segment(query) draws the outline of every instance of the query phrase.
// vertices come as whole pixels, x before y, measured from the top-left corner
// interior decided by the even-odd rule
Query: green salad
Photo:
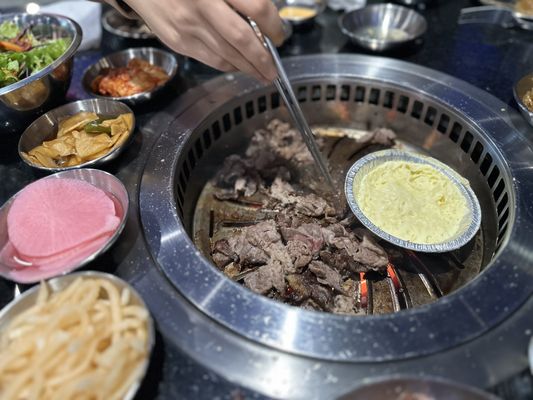
[[[63,38],[52,39],[36,37],[32,32],[31,26],[20,29],[15,23],[7,21],[0,24],[0,88],[17,82],[39,71],[49,65],[63,54],[70,44],[70,40]]]

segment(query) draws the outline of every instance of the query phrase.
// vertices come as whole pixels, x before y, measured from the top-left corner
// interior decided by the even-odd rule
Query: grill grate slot
[[[251,118],[255,115],[254,107],[254,103],[252,101],[248,101],[245,105],[246,118],[250,119]]]
[[[203,153],[203,149],[202,145],[201,140],[199,137],[195,142],[195,146],[194,146],[196,151],[196,155],[199,160],[202,157]]]
[[[498,249],[502,242],[504,238],[508,228],[508,224],[506,223],[500,231],[500,232],[497,239],[497,249]]]
[[[500,175],[499,167],[496,165],[495,164],[490,175],[487,181],[490,187],[493,188],[494,185],[496,181]]]
[[[188,162],[191,170],[194,170],[194,168],[196,165],[196,160],[194,155],[193,148],[191,148],[188,153]]]
[[[492,156],[488,153],[486,153],[483,161],[480,167],[480,170],[483,175],[486,175],[489,169],[492,164]]]
[[[313,87],[312,85],[311,100],[314,101],[320,101],[321,99],[321,97],[322,89],[320,85],[314,85]]]
[[[484,150],[484,146],[478,140],[475,145],[472,151],[471,156],[472,161],[477,164]]]
[[[420,119],[424,106],[425,105],[421,102],[417,100],[415,100],[411,113],[411,116],[416,119]]]
[[[501,213],[507,205],[508,203],[508,196],[506,192],[503,197],[497,206],[497,212],[499,216]]]
[[[501,214],[500,221],[500,233],[501,231],[503,226],[507,223],[509,214],[509,209],[508,207],[502,215]]]
[[[390,91],[386,91],[384,95],[383,106],[386,108],[391,109],[393,108],[394,98],[394,93]]]
[[[470,149],[473,142],[473,135],[469,132],[467,131],[465,134],[463,139],[461,143],[461,149],[466,153],[468,153]]]
[[[224,131],[224,132],[228,132],[232,127],[230,116],[227,112],[222,118],[222,124]]]
[[[271,94],[271,108],[273,109],[277,109],[280,105],[280,96],[278,92],[275,92]],[[250,118],[249,116],[248,118]]]
[[[306,102],[307,100],[307,86],[299,86],[297,90],[297,100],[301,103]]]
[[[212,130],[214,138],[214,140],[218,140],[221,136],[221,132],[220,125],[218,121],[215,121],[212,126]]]
[[[240,107],[236,107],[234,110],[233,114],[234,118],[234,122],[236,126],[241,124],[243,119],[242,115],[242,111]]]
[[[375,88],[372,88],[370,91],[368,103],[371,104],[378,105],[379,103],[380,94],[380,90]]]
[[[397,111],[398,111],[405,114],[406,113],[409,106],[409,99],[407,96],[403,95],[402,94],[399,98],[397,109]]]
[[[493,197],[496,202],[498,201],[505,187],[505,185],[503,179],[500,179],[500,180],[493,193]]]
[[[361,86],[357,86],[355,92],[355,94],[354,101],[359,102],[364,102],[365,100],[365,96],[366,90],[365,88]]]
[[[432,126],[433,126],[436,119],[437,111],[434,107],[429,106],[426,113],[424,121],[427,125]]]
[[[449,126],[450,121],[450,117],[449,116],[445,114],[441,114],[441,115],[437,128],[437,130],[443,134],[446,134],[447,131]]]
[[[454,122],[452,129],[449,136],[452,141],[456,143],[457,143],[461,134],[463,128],[462,125],[457,122]]]
[[[178,184],[177,187],[178,203],[181,207],[183,205],[184,201],[183,191],[182,186]]]
[[[258,103],[258,113],[263,113],[266,111],[267,107],[266,96],[260,96],[257,101]]]
[[[348,101],[350,97],[350,86],[348,85],[343,85],[341,86],[340,99],[342,101]]]
[[[336,96],[336,86],[334,85],[327,85],[326,90],[326,100],[328,101],[335,100]]]
[[[204,147],[206,150],[209,149],[212,143],[212,142],[209,130],[205,130],[203,133],[203,137]]]

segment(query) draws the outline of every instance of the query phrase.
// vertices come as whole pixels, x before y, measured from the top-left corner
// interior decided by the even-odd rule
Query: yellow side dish
[[[307,7],[297,6],[285,6],[280,9],[279,14],[281,18],[291,20],[302,20],[314,17],[316,14],[316,10]]]
[[[81,112],[60,122],[57,133],[55,138],[44,142],[32,149],[27,153],[22,153],[23,157],[32,164],[48,168],[69,167],[79,165],[89,161],[97,159],[109,153],[124,143],[128,137],[133,126],[133,114],[123,114],[111,119],[102,119],[97,114],[90,112]]]
[[[361,210],[372,223],[384,231],[403,240],[421,244],[437,244],[450,239],[462,228],[469,211],[465,197],[453,182],[444,174],[430,165],[404,161],[388,161],[376,167],[363,176],[359,181],[354,183],[354,194]]]

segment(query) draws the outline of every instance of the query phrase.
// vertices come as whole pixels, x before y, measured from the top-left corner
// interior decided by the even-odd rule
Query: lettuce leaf
[[[0,52],[0,88],[9,85],[27,77],[41,70],[52,63],[66,51],[70,43],[69,39],[57,39],[38,46],[26,52]]]
[[[16,37],[19,33],[21,31],[17,24],[11,21],[6,21],[1,24],[0,25],[0,38],[5,39],[11,39]]]

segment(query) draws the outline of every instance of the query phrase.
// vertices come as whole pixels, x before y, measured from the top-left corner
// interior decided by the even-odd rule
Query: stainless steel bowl
[[[87,182],[104,191],[113,198],[117,210],[117,214],[120,219],[120,223],[115,232],[100,249],[78,263],[59,273],[53,271],[41,271],[30,278],[26,277],[14,277],[12,273],[13,270],[6,264],[6,260],[0,258],[0,276],[19,283],[33,283],[59,275],[66,274],[87,264],[109,249],[117,239],[121,233],[126,223],[127,216],[129,205],[129,199],[127,190],[120,180],[114,176],[106,172],[95,169],[79,169],[60,172],[41,179],[63,179],[65,178],[76,179]],[[7,216],[11,205],[18,194],[22,192],[22,190],[8,200],[0,209],[0,250],[4,248],[8,240],[7,225]]]
[[[105,12],[102,18],[102,25],[104,29],[110,33],[124,38],[133,39],[152,39],[156,37],[155,35],[142,20],[133,20],[125,17],[113,8]]]
[[[349,393],[339,398],[338,400],[382,400],[386,399],[393,400],[409,399],[416,400],[446,399],[463,400],[498,400],[499,398],[476,388],[444,378],[427,376],[393,375],[374,379],[369,379],[361,386]]]
[[[102,58],[96,63],[87,68],[83,75],[82,82],[85,91],[93,96],[102,99],[108,99],[120,101],[132,106],[151,100],[159,94],[173,79],[177,72],[178,64],[175,56],[169,52],[151,47],[134,48],[114,53]],[[119,97],[103,96],[92,91],[91,84],[96,77],[106,69],[126,66],[128,62],[135,58],[142,59],[162,68],[169,76],[169,80],[164,84],[153,89],[153,90],[129,96]]]
[[[65,53],[48,66],[34,74],[16,83],[0,88],[0,128],[3,134],[18,134],[26,127],[28,122],[57,105],[63,101],[70,84],[72,74],[73,56],[81,42],[82,34],[81,28],[75,21],[62,16],[47,14],[39,14],[35,15],[18,13],[20,14],[6,14],[0,15],[0,23],[11,20],[21,27],[32,25],[34,32],[44,35],[69,38],[71,42]]]
[[[49,168],[31,163],[27,158],[22,155],[23,152],[27,153],[37,146],[41,145],[43,141],[55,139],[57,133],[59,122],[82,111],[93,112],[99,115],[107,117],[114,117],[120,114],[130,113],[134,115],[132,110],[126,105],[120,102],[106,99],[88,99],[67,104],[48,112],[37,119],[24,131],[20,138],[18,146],[18,151],[21,158],[26,164],[34,168],[49,172],[57,172],[67,170],[99,165],[117,158],[131,141],[135,127],[135,116],[132,128],[128,134],[128,138],[119,146],[101,157],[75,166],[65,167]]]
[[[481,226],[481,209],[477,198],[467,181],[449,167],[433,158],[424,156],[411,152],[393,149],[373,152],[355,162],[348,171],[345,182],[345,192],[347,201],[352,211],[361,223],[378,237],[400,247],[420,252],[433,253],[446,252],[460,248],[467,244],[475,235]],[[364,175],[374,168],[388,161],[405,161],[429,165],[441,172],[458,188],[465,199],[469,210],[468,219],[462,225],[462,229],[445,242],[430,244],[416,243],[401,239],[383,230],[370,221],[359,207],[353,187],[358,185]]]
[[[55,293],[64,289],[76,279],[80,277],[104,279],[108,281],[113,285],[120,290],[127,289],[130,291],[132,304],[137,305],[145,309],[148,313],[147,326],[147,354],[141,366],[141,373],[138,379],[133,382],[123,400],[129,400],[133,399],[146,373],[149,364],[150,356],[154,346],[155,340],[154,323],[145,302],[139,294],[133,287],[123,280],[113,275],[105,273],[93,271],[83,271],[52,279],[47,282],[51,291]],[[4,331],[16,316],[33,306],[36,302],[40,287],[41,286],[37,285],[18,296],[0,311],[0,330]]]
[[[301,7],[313,10],[315,15],[307,18],[287,18],[283,20],[289,22],[295,26],[301,26],[306,25],[314,21],[319,15],[323,13],[327,5],[325,0],[274,0],[274,3],[279,10],[285,7]]]
[[[406,7],[390,4],[377,4],[344,13],[339,19],[339,25],[342,32],[355,44],[369,50],[377,52],[389,50],[414,42],[422,37],[427,29],[427,24],[426,20],[422,15],[415,11]]]
[[[530,90],[533,90],[533,71],[519,80],[515,85],[513,89],[514,98],[517,103],[519,107],[520,111],[529,124],[533,126],[533,111],[529,110],[524,103],[523,100],[524,95]]]

